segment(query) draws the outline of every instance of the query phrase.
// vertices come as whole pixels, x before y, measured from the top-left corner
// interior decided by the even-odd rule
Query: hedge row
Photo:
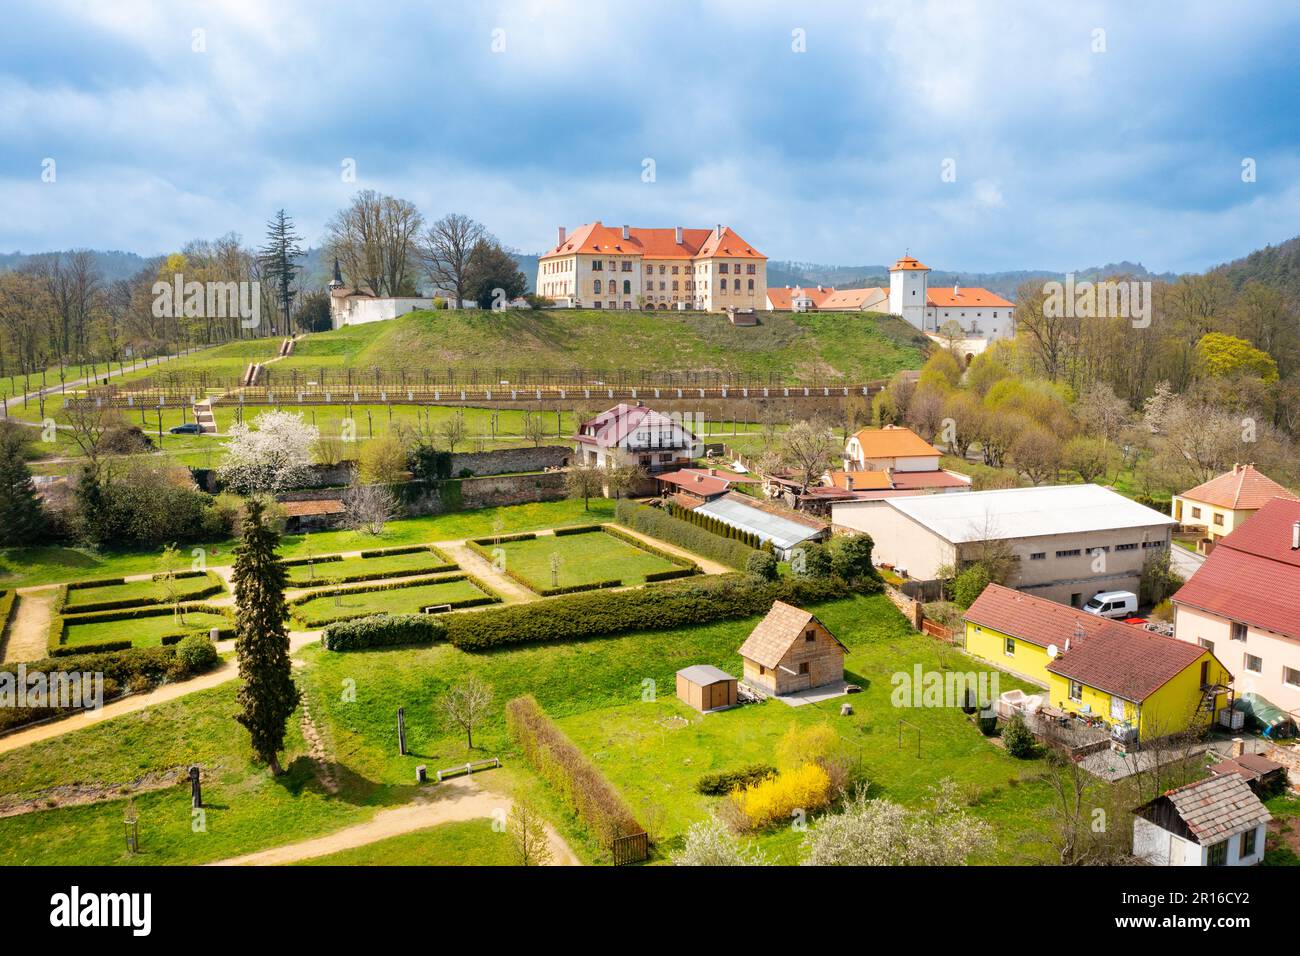
[[[692,524],[697,525],[718,536],[729,539],[735,539],[748,546],[757,549],[761,547],[761,540],[757,534],[737,528],[713,516],[672,502],[669,506],[669,513],[674,517]]]
[[[429,575],[450,572],[459,570],[459,565],[454,563],[430,565],[422,568],[412,568],[394,571],[375,571],[326,577],[317,577],[306,583],[293,582],[288,585],[294,588],[325,586],[421,575]]]
[[[17,603],[17,596],[16,591],[9,589],[0,589],[0,638],[3,638],[11,616]]]
[[[645,832],[617,791],[592,763],[545,714],[532,695],[512,699],[505,707],[508,735],[538,774],[556,789],[588,831],[605,847],[610,848],[616,838]]]
[[[521,643],[565,641],[644,630],[658,630],[766,614],[775,600],[801,605],[848,597],[856,590],[840,578],[788,577],[775,582],[759,581],[747,576],[730,574],[666,584],[661,587],[578,594],[530,604],[511,605],[470,615],[457,615],[446,620],[447,640],[464,649],[484,649]]]
[[[134,644],[129,640],[94,642],[70,646],[64,645],[48,647],[48,653],[50,657],[62,657],[92,653],[104,653],[132,648]]]
[[[719,562],[743,571],[749,558],[757,550],[738,540],[721,537],[699,526],[674,517],[661,509],[642,505],[630,500],[622,500],[616,507],[616,521],[632,529],[676,545],[696,554]]]
[[[65,599],[65,613],[80,614],[162,605],[168,603],[164,597],[144,597],[85,603],[68,606]],[[186,593],[181,596],[181,601],[195,601],[225,593],[225,587],[213,572],[187,572],[176,574],[175,578],[191,578],[201,575],[207,576],[211,580],[208,585],[195,591]],[[72,586],[68,585],[69,590],[75,590]],[[161,580],[156,575],[154,581]]]
[[[48,652],[53,656],[59,655],[59,649],[65,647],[67,626],[71,624],[111,622],[169,615],[175,613],[172,606],[149,605],[87,613],[65,614],[57,595],[51,610],[48,638]],[[178,606],[184,612],[202,612],[216,614],[231,620],[231,626],[218,628],[218,639],[225,639],[234,635],[234,629],[232,609],[201,603],[183,603]],[[164,644],[172,643],[196,632],[192,629],[184,629],[164,634],[160,639]],[[120,640],[87,645],[102,651],[120,646]],[[65,653],[77,653],[68,649]]]
[[[458,573],[435,578],[414,578],[398,580],[383,584],[351,588],[347,587],[336,587],[322,588],[286,601],[287,606],[292,608],[322,597],[379,592],[419,586],[435,583],[445,583],[471,579],[471,583],[479,584],[478,580],[465,573]]]
[[[559,528],[554,529],[553,534],[557,537],[572,535],[589,533],[603,530],[605,526],[600,524],[593,524],[591,525],[582,525]]]
[[[525,540],[532,540],[536,538],[538,534],[531,532],[506,535],[494,536],[488,536],[469,540],[469,544],[477,544],[481,546]]]
[[[71,582],[65,586],[69,590],[88,589],[92,588],[119,585],[127,583],[126,577],[118,577],[114,578],[93,579]],[[201,576],[210,572],[196,570],[173,572],[171,576],[178,579]],[[167,574],[160,573],[152,575],[152,580],[161,580]]]
[[[734,770],[711,773],[701,776],[695,786],[697,792],[704,795],[725,796],[736,790],[748,787],[763,780],[776,776],[777,772],[776,768],[765,764],[750,764]]]
[[[604,525],[602,531],[637,548],[683,568],[690,568],[694,573],[700,570],[698,565],[692,560],[665,550],[648,543],[624,530],[613,525]]]
[[[340,553],[335,555],[315,556],[291,559],[281,559],[280,564],[285,567],[289,567],[332,562],[342,561],[343,557]]]
[[[423,544],[378,549],[364,550],[359,553],[362,559],[415,553],[423,551],[430,552],[445,562],[450,560],[448,556],[433,545]]]
[[[342,618],[334,616],[318,618],[306,618],[299,616],[295,616],[295,620],[300,627],[308,629],[323,628],[335,623],[343,623],[367,617],[405,617],[410,615],[400,615],[370,614],[363,610],[355,617],[349,616]],[[494,594],[486,594],[479,597],[474,597],[445,602],[450,609],[458,610],[491,604],[500,603],[502,599]]]
[[[168,681],[183,680],[210,669],[217,661],[215,652],[197,667],[190,656],[180,657],[174,647],[126,648],[112,652],[98,652],[62,655],[26,663],[25,668],[28,677],[36,673],[71,672],[102,674],[104,679],[104,701],[110,700],[128,692],[141,692]],[[33,722],[75,712],[75,708],[41,707],[0,707],[0,732],[8,731]],[[7,666],[8,673],[17,673]]]
[[[623,584],[621,579],[610,579],[606,580],[539,589],[535,589],[540,596],[549,597],[619,587]]]
[[[679,567],[674,569],[656,572],[651,572],[646,574],[644,579],[648,583],[671,580],[680,578],[693,576],[700,573],[700,569],[693,565],[689,567]]]
[[[436,643],[445,637],[445,627],[442,619],[436,616],[424,614],[376,615],[332,623],[325,627],[322,636],[322,646],[328,651],[346,651],[366,648]]]

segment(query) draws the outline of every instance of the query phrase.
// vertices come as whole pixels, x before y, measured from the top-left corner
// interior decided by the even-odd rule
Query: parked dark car
[[[196,423],[191,422],[175,426],[169,429],[169,433],[174,434],[201,434],[202,430],[200,425]]]

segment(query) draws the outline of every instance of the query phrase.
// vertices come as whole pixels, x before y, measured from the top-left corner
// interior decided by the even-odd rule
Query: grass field
[[[428,573],[449,563],[448,559],[430,550],[365,558],[356,557],[333,561],[315,561],[311,565],[295,564],[286,568],[290,586],[312,586],[378,576],[397,577]]]
[[[304,861],[297,865],[320,866],[508,866],[515,865],[511,839],[505,831],[495,831],[490,817],[479,820],[449,823],[393,837],[363,846]]]
[[[371,591],[357,588],[346,593],[316,598],[290,608],[295,621],[312,622],[312,626],[320,626],[325,622],[348,619],[382,613],[393,614],[418,614],[425,606],[478,599],[489,595],[467,579],[456,580]]]
[[[159,645],[163,636],[180,632],[207,633],[211,627],[229,628],[233,625],[231,619],[219,614],[207,612],[191,612],[184,615],[184,624],[171,613],[154,616],[119,620],[77,623],[75,618],[67,619],[65,646],[70,646],[111,641],[129,640],[138,647]]]
[[[64,609],[66,613],[75,613],[79,607],[106,602],[129,601],[140,604],[158,603],[167,600],[169,596],[167,582],[147,580],[98,587],[70,589]],[[206,591],[213,585],[219,583],[215,576],[204,576],[177,578],[172,584],[174,595],[181,600],[187,600]]]
[[[591,499],[589,511],[577,499],[480,509],[390,522],[381,537],[349,530],[283,537],[279,553],[282,558],[305,557],[308,552],[319,555],[464,539],[498,532],[505,534],[611,520],[615,502],[608,499]],[[95,552],[89,548],[48,547],[0,549],[0,585],[6,588],[157,572],[160,567],[161,549]],[[231,540],[203,544],[208,566],[232,564]]]
[[[507,568],[524,578],[535,591],[557,587],[565,587],[611,580],[621,580],[624,585],[644,584],[646,574],[674,570],[678,565],[604,532],[595,531],[581,534],[558,536],[542,536],[534,539],[508,542],[492,546],[504,549]],[[558,573],[552,578],[552,555],[559,555]]]

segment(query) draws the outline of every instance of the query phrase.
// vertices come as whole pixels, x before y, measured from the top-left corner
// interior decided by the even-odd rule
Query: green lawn
[[[580,500],[565,500],[471,510],[390,522],[383,535],[376,536],[357,531],[339,531],[283,536],[279,555],[286,558],[305,557],[307,552],[322,555],[483,536],[498,532],[505,534],[611,520],[616,502],[608,499],[592,499],[587,511]],[[46,547],[0,549],[0,585],[6,588],[158,572],[162,549],[95,552],[89,548]],[[204,549],[209,567],[231,564],[233,540],[196,545]]]
[[[448,823],[386,839],[367,845],[304,861],[297,865],[326,866],[515,866],[511,837],[504,831],[493,830],[493,820],[485,819]]]
[[[425,606],[482,598],[486,593],[467,579],[371,591],[357,588],[346,593],[316,598],[290,608],[291,612],[296,621],[318,626],[330,621],[343,620],[376,614],[418,614]]]
[[[183,631],[198,633],[207,633],[211,627],[228,628],[232,627],[232,620],[222,615],[208,612],[192,612],[185,614],[183,624],[172,613],[119,620],[84,623],[76,623],[76,618],[66,618],[66,635],[64,644],[68,646],[113,641],[130,640],[136,646],[152,646],[161,643],[161,637]]]
[[[513,541],[485,547],[504,549],[507,568],[524,578],[535,591],[556,587],[566,587],[610,580],[621,580],[624,585],[644,584],[646,574],[676,569],[678,565],[605,532],[596,532],[559,536],[548,535],[528,540]],[[551,560],[558,553],[560,560],[558,571],[553,577]]]
[[[396,577],[426,573],[450,563],[448,559],[432,551],[427,550],[416,552],[367,558],[347,558],[337,561],[317,561],[311,565],[297,564],[287,567],[290,586],[309,586],[339,582],[365,577],[372,579],[376,575]]]
[[[158,603],[168,599],[168,590],[165,582],[148,580],[99,587],[70,589],[65,607],[65,613],[75,613],[78,607],[105,602],[130,601],[140,604]],[[187,600],[207,590],[214,584],[220,583],[214,576],[210,576],[176,578],[173,583],[174,593],[181,600]]]
[[[406,781],[380,784],[339,767],[340,793],[331,796],[316,777],[296,714],[288,721],[285,753],[280,757],[287,773],[275,779],[251,759],[247,732],[233,720],[236,681],[0,755],[0,796],[47,801],[53,789],[71,782],[100,789],[106,799],[94,804],[57,808],[0,818],[0,865],[194,864],[219,860],[253,850],[317,836],[364,820],[383,807],[409,802],[417,789]],[[197,832],[191,814],[189,782],[135,795],[141,852],[133,857],[126,854],[122,825],[128,802],[118,794],[143,775],[176,769],[183,775],[192,763],[202,767],[205,810],[204,828]]]

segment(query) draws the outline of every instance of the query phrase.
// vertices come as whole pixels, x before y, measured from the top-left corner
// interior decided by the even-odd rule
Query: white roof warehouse
[[[1020,590],[1077,607],[1101,590],[1137,590],[1143,565],[1151,555],[1169,547],[1173,519],[1103,487],[1087,484],[996,490],[953,495],[933,495],[835,503],[832,507],[832,523],[838,530],[869,533],[875,541],[875,561],[902,569],[917,580],[934,580],[940,567],[977,561],[983,542],[1005,542],[1018,561],[1018,570],[1007,584]]]

